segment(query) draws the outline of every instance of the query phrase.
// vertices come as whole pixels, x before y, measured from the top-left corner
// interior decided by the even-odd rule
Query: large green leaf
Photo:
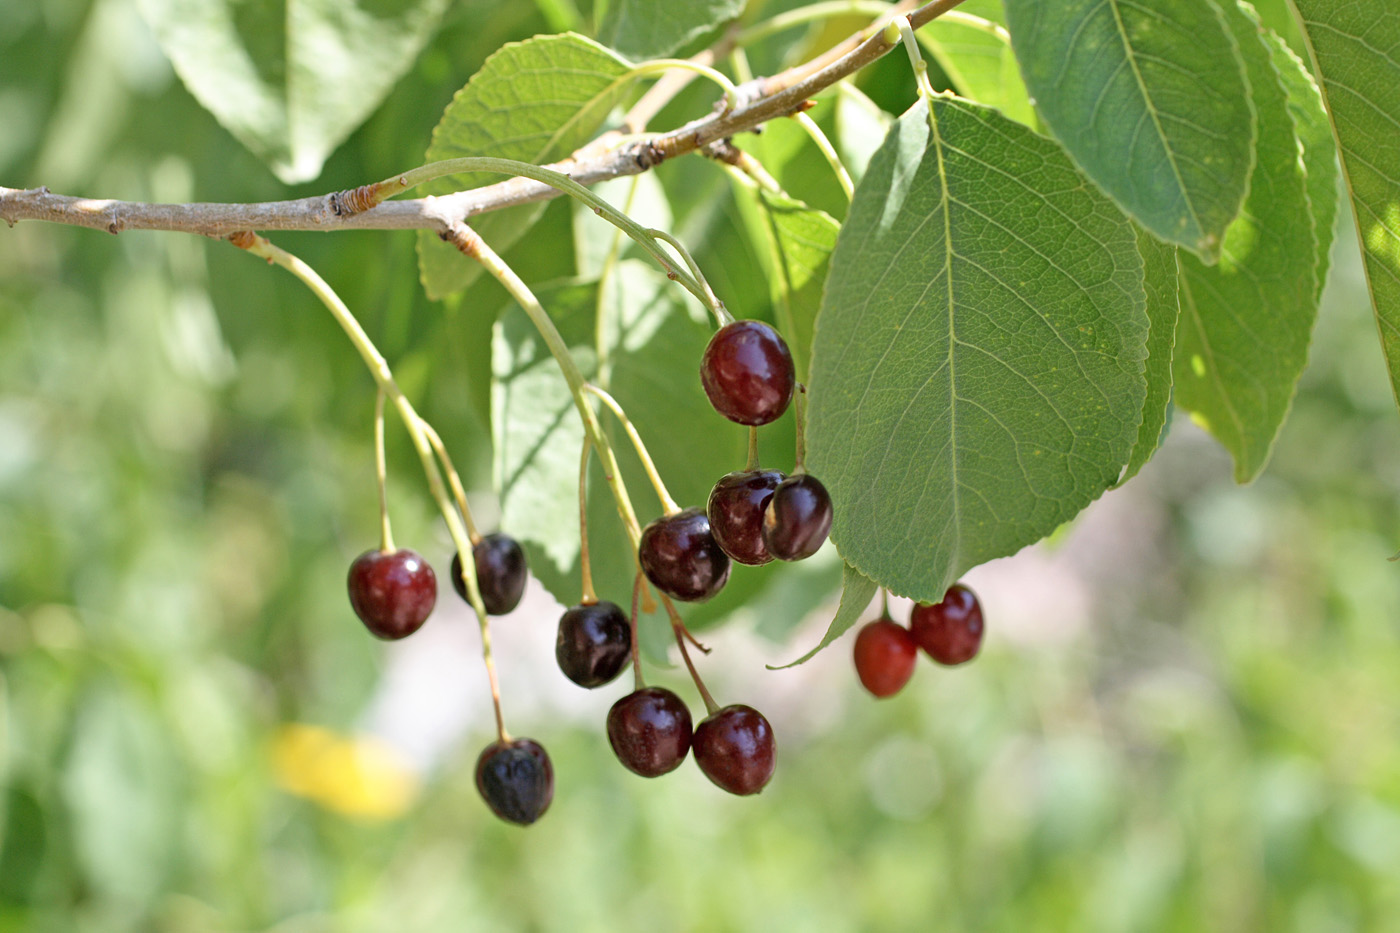
[[[775,317],[792,351],[798,379],[805,382],[808,374],[815,320],[820,306],[830,258],[841,226],[827,214],[789,197],[754,188],[736,192],[746,209],[745,218],[751,232],[763,247],[765,267],[768,271]]]
[[[1270,49],[1261,38],[1257,22],[1236,5],[1226,12],[1246,63],[1259,125],[1257,157],[1250,183],[1250,193],[1240,217],[1228,228],[1218,264],[1208,267],[1191,254],[1180,255],[1181,303],[1174,368],[1175,400],[1222,443],[1234,458],[1236,481],[1249,482],[1264,468],[1305,364],[1318,302],[1317,271],[1319,256],[1300,145]]]
[[[494,54],[454,97],[434,131],[425,159],[432,161],[473,156],[490,156],[543,164],[563,157],[589,140],[626,90],[629,65],[604,47],[578,35],[539,36],[507,45]],[[481,269],[430,232],[421,231],[418,238],[420,273],[428,295],[437,299],[470,285]],[[472,225],[497,252],[505,250],[531,227],[545,207],[535,203],[473,219]],[[477,173],[442,177],[422,187],[425,194],[440,195],[502,180],[501,176]]]
[[[1002,111],[1006,116],[1031,126],[1035,124],[1034,110],[1011,48],[1004,38],[952,18],[938,18],[918,33],[919,41],[931,54],[962,95]],[[1003,23],[1001,4],[998,0],[965,0],[957,9],[996,24]]]
[[[1119,486],[1135,476],[1156,451],[1166,428],[1172,400],[1172,363],[1179,310],[1179,289],[1177,248],[1160,241],[1138,228],[1137,239],[1144,266],[1144,283],[1147,314],[1150,326],[1147,361],[1145,371],[1147,394],[1137,438]]]
[[[1318,87],[1305,65],[1279,37],[1270,35],[1269,42],[1272,58],[1288,100],[1288,108],[1301,146],[1307,182],[1306,190],[1312,213],[1317,250],[1316,283],[1319,300],[1326,280],[1338,208],[1339,166],[1337,152]]]
[[[995,111],[952,98],[940,98],[917,105],[898,120],[859,187],[837,244],[814,342],[808,436],[810,468],[831,490],[835,506],[834,538],[847,563],[898,594],[935,603],[967,568],[1040,540],[1114,483],[1134,442],[1145,396],[1144,363],[1148,333],[1139,256],[1132,226],[1108,199],[1086,184],[1059,146]]]
[[[188,90],[237,139],[270,165],[282,182],[308,181],[318,175],[327,156],[374,110],[435,32],[448,0],[407,0],[401,3],[347,3],[336,0],[138,0],[142,13]]]
[[[1238,48],[1213,0],[1061,0],[1006,0],[1008,24],[1027,87],[1045,123],[1089,176],[1128,213],[1159,238],[1185,246],[1209,262],[1216,260],[1225,229],[1237,214],[1245,196],[1252,160],[1254,119]]]
[[[698,363],[712,330],[700,310],[657,270],[633,260],[623,260],[616,269],[617,281],[607,292],[610,388],[638,429],[672,495],[683,506],[704,505],[715,479],[744,464],[747,432],[716,415],[699,385]],[[494,339],[493,429],[495,441],[495,482],[502,501],[502,527],[523,542],[534,573],[559,601],[572,605],[579,598],[578,471],[583,432],[568,389],[545,345],[524,314],[511,308],[499,320]],[[635,561],[596,457],[590,470],[589,509],[590,556],[598,595],[624,606],[630,599]],[[587,378],[597,369],[594,320],[597,298],[596,284],[541,289],[540,297]],[[660,507],[625,435],[605,410],[599,418],[608,429],[638,518],[643,525],[660,514]],[[735,567],[726,590],[709,602],[685,609],[688,620],[702,625],[741,605],[765,584],[774,568]]]
[[[600,40],[620,52],[635,59],[657,58],[672,54],[739,15],[745,6],[745,0],[621,0],[610,0],[607,12],[599,31]]]
[[[1392,0],[1290,0],[1305,30],[1311,57],[1319,76],[1341,159],[1364,259],[1364,266],[1393,392],[1400,400],[1400,93],[1400,14]]]
[[[805,663],[836,640],[858,622],[874,597],[878,587],[875,582],[846,563],[843,567],[841,600],[836,614],[819,644],[801,657],[781,667],[791,667]]]

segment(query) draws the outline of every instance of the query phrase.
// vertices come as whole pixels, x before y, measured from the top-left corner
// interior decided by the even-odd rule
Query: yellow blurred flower
[[[417,798],[421,788],[419,776],[395,749],[373,736],[344,736],[323,727],[293,723],[281,727],[272,740],[271,755],[277,783],[288,792],[311,800],[331,811],[355,818],[374,821],[394,819],[404,814]]]

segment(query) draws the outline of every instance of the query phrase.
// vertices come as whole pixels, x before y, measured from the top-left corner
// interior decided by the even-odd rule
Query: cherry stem
[[[913,68],[916,83],[920,96],[927,102],[936,96],[928,77],[928,66],[919,47],[914,28],[908,16],[899,16],[886,27],[886,39],[892,43],[895,39],[891,34],[891,30],[897,30],[898,38],[902,39],[903,45]]]
[[[386,395],[381,387],[377,392],[374,418],[376,465],[376,470],[381,526],[381,537],[380,548],[383,553],[390,553],[395,550],[387,503],[387,470],[385,448],[384,409]]]
[[[631,629],[631,653],[634,670],[635,684],[635,690],[642,690],[646,685],[643,677],[640,659],[639,634],[639,603],[641,594],[645,591],[644,577],[640,569],[635,575],[631,609],[630,625]]]
[[[423,429],[441,464],[448,478],[449,484],[466,527],[471,544],[475,547],[482,539],[474,520],[469,506],[464,488],[457,471],[437,431],[428,422],[423,422]]]
[[[662,594],[662,601],[671,620],[674,636],[685,664],[707,709],[707,714],[711,715],[718,711],[719,707],[706,687],[691,659],[686,646],[686,638],[693,640],[668,596]]]
[[[722,73],[697,61],[677,59],[654,59],[639,64],[622,77],[629,79],[665,73],[676,70],[684,70],[705,77],[722,89],[725,95],[726,103],[722,114],[728,114],[739,106],[739,92],[737,87]]]
[[[458,223],[451,228],[445,239],[465,255],[479,261],[488,272],[501,283],[527,314],[545,342],[568,385],[586,432],[602,462],[605,478],[613,494],[618,513],[628,533],[635,554],[640,538],[641,530],[619,471],[613,450],[587,398],[586,381],[554,324],[530,289],[508,265],[467,225]]]
[[[745,468],[749,473],[759,469],[758,434],[757,426],[750,426],[748,442],[748,454]]]
[[[678,239],[666,231],[649,227],[645,232],[652,237],[664,241],[677,251],[705,293],[705,303],[714,315],[720,327],[733,322],[733,318],[722,303],[716,296],[690,253]]]
[[[579,481],[579,496],[580,553],[582,594],[580,602],[586,606],[598,603],[591,573],[589,542],[587,528],[587,484],[589,460],[592,447],[591,441],[585,436],[580,460]]]
[[[711,653],[711,649],[699,641],[684,623],[670,598],[663,593],[661,597],[667,607],[668,612],[674,624],[679,626],[681,632],[689,643],[702,653],[707,655]]]
[[[380,388],[394,403],[419,455],[431,494],[438,506],[461,558],[462,578],[466,586],[469,601],[477,615],[482,638],[483,659],[487,671],[499,739],[509,741],[502,712],[499,687],[492,651],[488,618],[479,590],[468,534],[462,518],[454,508],[444,484],[428,435],[430,428],[417,413],[394,379],[388,363],[337,293],[305,262],[255,233],[244,231],[229,237],[230,242],[251,254],[283,267],[303,282],[332,314],[360,355]]]
[[[881,608],[882,617],[887,619],[891,618],[889,606],[889,592],[887,588],[881,586],[882,610]]]
[[[625,429],[660,500],[665,514],[669,516],[682,510],[671,497],[647,449],[635,427],[615,398],[605,390],[591,383],[584,383],[584,389],[599,398],[613,413]]]
[[[795,464],[792,476],[805,473],[805,456],[806,452],[805,437],[805,426],[806,388],[805,384],[798,382],[794,397],[794,408],[796,427],[796,441]]]
[[[800,125],[816,145],[832,169],[849,203],[853,199],[854,185],[851,177],[830,141],[815,121],[805,111],[799,111],[792,114],[792,118]]]

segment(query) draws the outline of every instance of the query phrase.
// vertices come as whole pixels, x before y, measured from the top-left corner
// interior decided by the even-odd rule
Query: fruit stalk
[[[389,553],[395,550],[387,504],[387,469],[385,449],[384,410],[386,396],[382,387],[377,390],[374,420],[375,436],[376,474],[381,526],[381,537],[380,548],[382,553]]]
[[[585,383],[584,388],[600,399],[615,415],[626,431],[661,502],[665,515],[672,515],[682,510],[670,495],[641,437],[621,406],[612,395],[595,384]]]
[[[303,282],[332,314],[363,359],[382,392],[393,401],[403,420],[421,460],[430,491],[446,521],[450,535],[460,555],[470,603],[477,614],[482,638],[483,652],[493,703],[498,735],[503,743],[509,741],[502,713],[499,686],[492,653],[488,619],[476,579],[471,544],[465,527],[448,496],[421,419],[394,379],[389,365],[352,313],[331,287],[306,263],[257,234],[247,231],[229,237],[230,242],[250,253],[285,268]]]

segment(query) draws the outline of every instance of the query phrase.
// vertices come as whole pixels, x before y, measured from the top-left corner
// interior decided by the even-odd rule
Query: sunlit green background
[[[1344,219],[1311,364],[1269,470],[1249,489],[1232,486],[1227,458],[1183,420],[1155,462],[1126,489],[1108,495],[1054,541],[974,572],[990,621],[983,657],[953,672],[924,663],[901,696],[878,704],[861,691],[849,667],[849,637],[803,669],[767,672],[815,643],[826,620],[785,611],[781,595],[706,636],[716,650],[702,665],[722,700],[746,701],[766,711],[779,737],[780,770],[761,798],[727,798],[693,768],[649,782],[621,770],[602,738],[602,718],[624,683],[587,695],[562,681],[550,657],[555,612],[540,595],[498,626],[511,728],[548,744],[559,789],[547,818],[525,831],[491,818],[472,786],[474,755],[491,737],[473,621],[448,593],[422,645],[384,646],[368,638],[345,605],[344,568],[376,535],[371,438],[372,384],[331,320],[290,278],[226,246],[169,234],[107,234],[23,223],[0,240],[0,930],[1274,930],[1400,930],[1400,568],[1400,421],[1386,385],[1348,218]],[[265,200],[349,187],[416,163],[448,98],[499,43],[543,28],[533,5],[460,2],[410,74],[311,186],[286,190],[180,87],[127,0],[0,0],[0,183],[137,200]],[[491,319],[504,298],[489,285],[444,309],[421,298],[410,234],[280,235],[342,291],[467,469],[472,487],[490,486],[482,370]],[[694,159],[695,202],[677,221],[730,307],[761,314],[767,294],[718,171]],[[448,546],[400,436],[391,445],[395,530],[445,570]],[[560,203],[512,258],[532,282],[570,274],[571,213]],[[868,89],[897,107],[902,85],[881,71]],[[675,670],[659,678],[695,699]]]

